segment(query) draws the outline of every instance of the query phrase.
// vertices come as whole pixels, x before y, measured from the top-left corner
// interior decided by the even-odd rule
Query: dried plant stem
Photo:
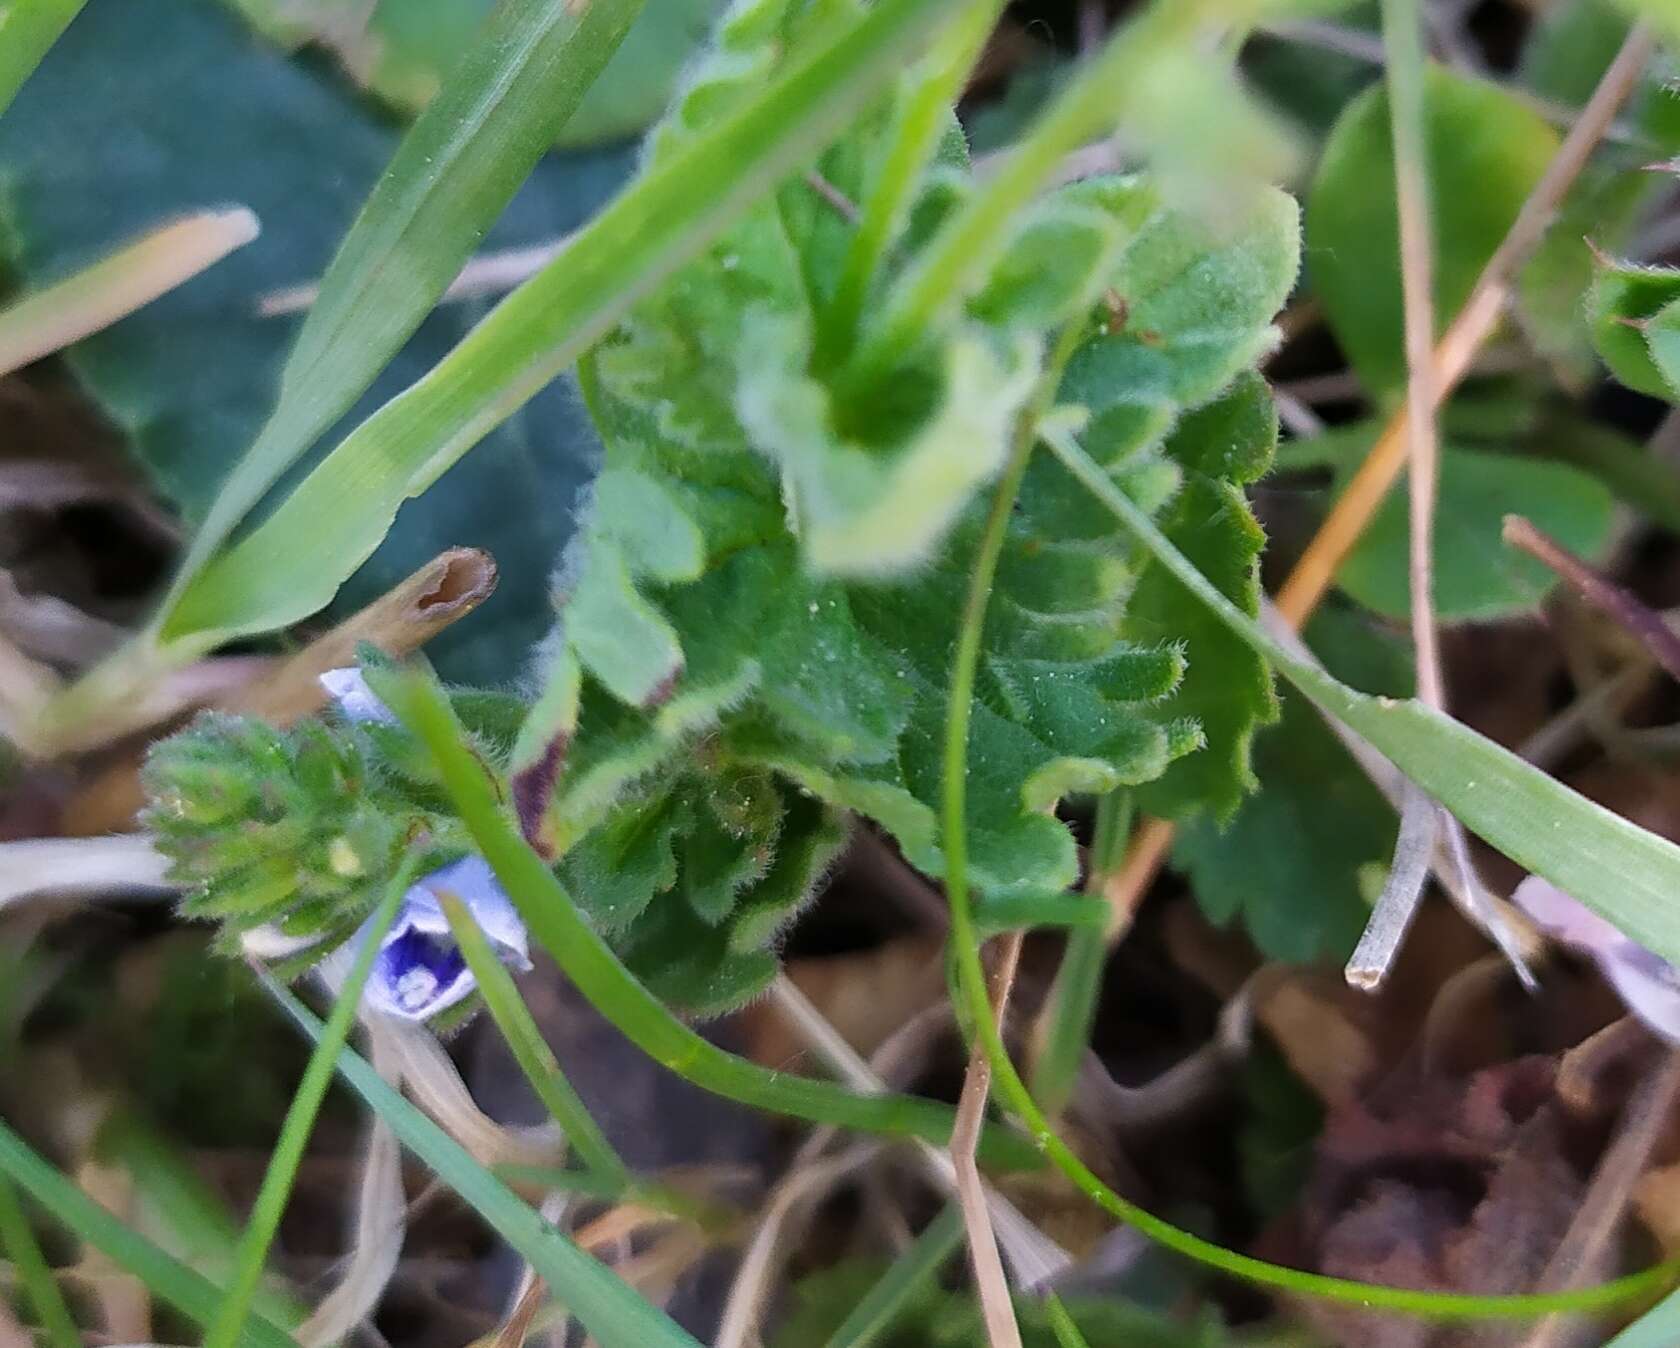
[[[1634,88],[1655,46],[1651,30],[1644,22],[1634,26],[1502,242],[1484,268],[1466,303],[1433,350],[1429,386],[1431,412],[1450,394],[1472,364],[1503,311],[1516,268],[1538,244],[1561,201]],[[1276,607],[1291,629],[1299,631],[1328,591],[1338,567],[1374,517],[1407,460],[1409,415],[1403,407],[1389,422],[1277,594]],[[1168,853],[1174,830],[1172,823],[1150,819],[1138,831],[1135,868],[1130,862],[1108,896],[1117,914],[1132,912]],[[1116,939],[1125,927],[1113,926],[1110,930]]]
[[[1680,680],[1680,638],[1661,615],[1553,539],[1521,515],[1507,515],[1502,528],[1504,541],[1541,561],[1576,591],[1586,603],[1599,610],[1636,638],[1657,663],[1673,677]]]
[[[1634,26],[1494,255],[1488,260],[1467,301],[1434,350],[1432,384],[1435,405],[1451,393],[1494,328],[1504,308],[1516,270],[1538,244],[1564,196],[1637,83],[1654,47],[1651,29],[1644,22]],[[1278,594],[1278,607],[1299,628],[1327,592],[1337,568],[1363,532],[1406,462],[1408,412],[1402,410],[1391,420]]]
[[[984,1043],[977,1039],[972,1049],[950,1141],[950,1153],[956,1169],[958,1200],[963,1214],[972,1264],[990,1348],[1019,1348],[1022,1342],[1009,1292],[1008,1282],[988,1213],[986,1198],[976,1159],[976,1149],[991,1085],[991,1070]],[[991,980],[990,999],[1000,1034],[1023,943],[1023,933],[1015,930],[998,941]]]
[[[1539,1285],[1551,1289],[1578,1287],[1594,1279],[1634,1188],[1649,1165],[1651,1154],[1672,1118],[1680,1092],[1680,1052],[1670,1051],[1653,1075],[1648,1076],[1634,1092],[1626,1108],[1617,1135],[1600,1162],[1581,1205],[1542,1276]],[[1559,1314],[1544,1319],[1524,1341],[1521,1348],[1562,1348],[1569,1343],[1577,1318]]]

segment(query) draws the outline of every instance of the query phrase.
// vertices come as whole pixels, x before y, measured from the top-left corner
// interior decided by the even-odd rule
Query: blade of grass
[[[230,1275],[239,1241],[239,1224],[223,1200],[172,1145],[136,1114],[120,1108],[101,1125],[94,1148],[100,1162],[120,1167],[133,1182],[137,1198],[157,1224],[162,1239],[172,1251],[220,1283]],[[279,1286],[259,1285],[254,1304],[257,1314],[290,1329],[305,1320],[307,1309]]]
[[[1052,1292],[1046,1296],[1044,1303],[1049,1324],[1060,1348],[1090,1348],[1059,1296]]]
[[[209,1324],[222,1301],[221,1292],[207,1279],[125,1225],[34,1152],[4,1121],[0,1121],[0,1168],[61,1225],[141,1281],[152,1295],[203,1326]],[[258,1315],[246,1324],[243,1342],[254,1348],[297,1348],[295,1340]]]
[[[488,1009],[516,1061],[536,1095],[550,1113],[590,1173],[622,1190],[632,1185],[630,1171],[597,1124],[563,1072],[520,995],[510,973],[493,952],[485,935],[457,896],[448,892],[439,892],[440,904]]]
[[[896,1257],[885,1273],[858,1302],[826,1342],[825,1348],[866,1348],[890,1328],[909,1300],[930,1282],[963,1242],[963,1220],[961,1210],[953,1203],[947,1204],[904,1253]]]
[[[286,1207],[318,1113],[333,1077],[335,1060],[346,1043],[359,1010],[363,990],[386,933],[418,868],[418,854],[412,851],[403,858],[363,936],[357,956],[292,1099],[236,1253],[233,1278],[223,1305],[205,1338],[203,1348],[231,1348],[238,1339],[263,1275],[270,1247]]]
[[[1353,690],[1289,651],[1221,595],[1069,437],[1050,427],[1043,438],[1071,473],[1101,500],[1165,567],[1207,604],[1229,628],[1263,654],[1306,696],[1354,730],[1474,832],[1516,862],[1556,884],[1665,959],[1680,961],[1680,918],[1672,899],[1680,889],[1680,848],[1597,805],[1467,727],[1417,701],[1375,697]]]
[[[157,228],[65,279],[26,295],[0,313],[0,376],[17,369],[105,327],[182,284],[257,237],[260,228],[256,216],[243,206],[223,210],[199,212]]]
[[[396,1091],[359,1055],[348,1048],[337,1056],[338,1071],[374,1112],[384,1118],[401,1141],[526,1260],[603,1348],[699,1348],[697,1341],[523,1202],[454,1140]],[[257,971],[266,989],[310,1037],[318,1039],[326,1032],[320,1020],[265,971]]]
[[[16,1269],[24,1293],[33,1307],[49,1348],[80,1348],[82,1338],[63,1296],[53,1271],[46,1261],[12,1181],[0,1174],[0,1246]]]
[[[579,233],[561,256],[510,294],[427,375],[364,422],[321,463],[265,522],[183,588],[161,631],[164,640],[198,651],[231,637],[285,625],[319,610],[379,543],[404,500],[423,491],[483,437],[604,335],[634,302],[713,239],[756,199],[834,135],[891,80],[939,19],[956,8],[957,0],[884,0],[809,51],[750,102],[631,186]]]
[[[0,114],[5,111],[22,85],[83,6],[86,0],[0,0]]]
[[[1051,1117],[1058,1117],[1072,1094],[1079,1067],[1089,1044],[1109,949],[1103,893],[1109,877],[1122,867],[1134,810],[1130,793],[1122,788],[1099,799],[1088,867],[1085,902],[1096,911],[1100,919],[1096,928],[1072,931],[1053,986],[1042,1045],[1031,1080],[1034,1093]]]
[[[640,12],[645,0],[592,0],[587,6],[543,0],[504,0],[492,12],[482,32],[408,131],[329,266],[281,375],[277,408],[230,476],[194,539],[164,607],[178,598],[199,569],[293,462],[351,407],[429,312],[576,109]]]
[[[473,839],[532,932],[585,997],[646,1054],[695,1085],[741,1103],[814,1122],[945,1143],[950,1133],[953,1115],[949,1107],[906,1095],[860,1095],[824,1081],[768,1070],[721,1049],[680,1021],[626,969],[584,917],[552,871],[524,840],[498,801],[506,798],[487,777],[484,764],[470,752],[449,703],[432,680],[412,672],[381,689],[393,711],[428,746],[449,795]],[[989,1130],[982,1146],[997,1164],[1032,1164],[1035,1159],[1027,1141],[995,1129]]]
[[[968,731],[985,613],[1018,487],[1036,440],[1022,437],[1002,478],[981,537],[954,656],[943,753],[942,839],[947,861],[946,885],[951,917],[951,947],[963,1009],[985,1052],[1001,1096],[1022,1119],[1047,1157],[1093,1203],[1159,1244],[1204,1265],[1259,1284],[1302,1295],[1439,1319],[1528,1318],[1560,1310],[1589,1309],[1643,1296],[1667,1286],[1680,1270],[1680,1259],[1610,1283],[1566,1293],[1492,1296],[1428,1292],[1366,1283],[1287,1268],[1210,1243],[1121,1198],[1098,1177],[1057,1134],[1015,1068],[991,1015],[966,873],[965,817]],[[1046,421],[1039,434],[1075,476],[1226,623],[1270,657],[1288,661],[1279,668],[1317,701],[1316,687],[1327,684],[1353,700],[1361,697],[1314,669],[1310,686],[1299,674],[1300,662],[1270,639],[1169,544],[1150,519],[1127,499],[1062,427]],[[1432,741],[1426,749],[1439,754],[1440,745]]]

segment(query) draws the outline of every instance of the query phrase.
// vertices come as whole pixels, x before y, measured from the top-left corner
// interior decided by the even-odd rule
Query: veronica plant
[[[943,866],[936,822],[945,680],[981,519],[975,496],[1052,399],[1084,408],[1086,444],[1238,604],[1253,612],[1260,536],[1240,489],[1267,467],[1277,431],[1265,384],[1251,372],[1297,272],[1297,208],[1283,193],[1247,185],[1197,211],[1144,178],[1103,176],[1035,197],[1044,162],[977,184],[949,107],[927,108],[927,90],[951,87],[985,26],[967,23],[807,169],[749,208],[718,240],[646,298],[581,361],[579,380],[606,451],[583,524],[559,571],[559,624],[543,651],[531,715],[516,698],[461,693],[454,705],[484,760],[507,773],[523,828],[637,976],[674,1005],[704,1014],[741,1003],[774,975],[776,937],[814,889],[856,814],[874,819],[930,874]],[[1249,783],[1247,740],[1274,705],[1263,663],[1197,612],[1092,499],[1049,465],[1029,473],[1008,541],[986,645],[970,794],[971,869],[986,905],[1064,891],[1076,877],[1074,843],[1049,810],[1065,794],[1148,783],[1153,810],[1229,812]],[[155,751],[149,771],[153,823],[189,889],[188,910],[243,932],[273,924],[323,954],[366,918],[374,883],[417,835],[446,863],[472,850],[402,730],[350,675],[334,676],[341,715],[288,733],[214,717]],[[836,7],[758,0],[735,5],[648,146],[646,172],[655,176],[798,55]],[[1041,124],[1038,151],[1089,133],[1095,84]],[[443,931],[415,911],[388,939],[404,950]],[[461,972],[440,963],[436,993]]]

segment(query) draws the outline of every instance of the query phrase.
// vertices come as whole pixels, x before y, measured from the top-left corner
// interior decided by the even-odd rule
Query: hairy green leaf
[[[1596,349],[1618,381],[1642,393],[1665,400],[1680,398],[1680,384],[1673,377],[1680,374],[1680,353],[1674,350],[1675,305],[1680,299],[1680,269],[1606,259],[1602,259],[1587,298],[1588,316]]]
[[[531,771],[559,744],[566,759],[547,827],[562,851],[561,872],[644,980],[688,1006],[744,995],[774,968],[761,952],[832,854],[833,840],[785,861],[807,830],[847,809],[874,817],[924,870],[942,869],[934,822],[945,673],[978,526],[972,495],[999,463],[1043,366],[1053,326],[1071,321],[1076,342],[1061,393],[1104,429],[1106,462],[1179,527],[1251,610],[1260,537],[1239,490],[1267,465],[1277,429],[1262,382],[1250,375],[1219,396],[1271,342],[1269,321],[1295,279],[1296,209],[1281,193],[1260,193],[1217,224],[1164,204],[1155,188],[1135,180],[1093,180],[1052,195],[1017,222],[997,264],[977,278],[967,305],[931,330],[884,376],[866,366],[824,367],[812,355],[826,258],[841,255],[849,222],[807,182],[790,182],[641,305],[582,367],[583,388],[606,447],[605,483],[563,568],[552,678],[516,758]],[[976,876],[996,900],[1066,888],[1077,875],[1070,835],[1045,809],[1065,794],[1150,780],[1211,735],[1213,768],[1174,789],[1186,813],[1206,800],[1227,811],[1247,784],[1246,737],[1272,709],[1265,667],[1210,625],[1200,678],[1184,705],[1169,697],[1199,652],[1167,618],[1175,596],[1093,506],[1051,474],[1033,476],[1011,531],[987,653],[970,801]],[[654,169],[750,88],[781,6],[743,6],[652,145]],[[770,830],[737,826],[733,845],[705,817],[721,783],[740,773],[770,775],[783,822]],[[894,118],[881,112],[818,161],[827,184],[855,199],[868,190]],[[903,272],[971,188],[956,165],[935,167],[912,214]],[[700,868],[743,874],[748,844],[775,863],[737,896],[693,878]],[[734,962],[709,989],[706,964],[727,947]],[[825,803],[796,828],[800,792]]]

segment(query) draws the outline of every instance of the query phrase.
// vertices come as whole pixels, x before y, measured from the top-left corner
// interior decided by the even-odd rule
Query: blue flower
[[[531,968],[525,926],[483,857],[470,855],[434,871],[408,890],[375,958],[362,998],[365,1008],[403,1019],[420,1022],[464,1000],[477,984],[455,942],[438,898],[444,892],[458,898],[477,922],[502,962],[521,971]],[[330,987],[340,987],[370,934],[367,923],[359,932],[324,960],[318,970]]]
[[[453,937],[438,896],[450,893],[466,907],[503,963],[520,970],[530,969],[526,928],[485,859],[470,854],[427,875],[407,890],[392,924],[382,940],[362,997],[365,1008],[411,1021],[423,1021],[468,997],[477,984]],[[395,722],[395,717],[371,689],[358,669],[330,670],[319,679],[345,716],[352,721]],[[371,933],[367,925],[319,964],[318,971],[330,988],[339,988]]]

